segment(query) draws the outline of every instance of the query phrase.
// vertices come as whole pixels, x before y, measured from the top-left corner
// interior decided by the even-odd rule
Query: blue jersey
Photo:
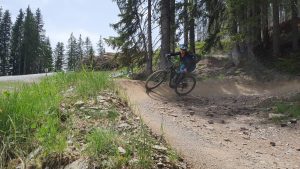
[[[186,56],[182,57],[180,57],[180,63],[179,70],[181,73],[184,72],[193,72],[191,71],[195,70],[196,66],[195,56],[191,54],[188,53]],[[180,55],[179,56],[182,54],[179,52],[175,53],[172,53],[169,55],[174,56]]]

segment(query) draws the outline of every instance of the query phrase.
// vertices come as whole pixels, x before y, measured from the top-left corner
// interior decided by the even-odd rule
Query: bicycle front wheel
[[[147,90],[152,90],[156,88],[160,85],[166,80],[167,76],[167,71],[163,70],[159,70],[155,72],[150,75],[146,81],[146,85],[145,86]]]
[[[184,96],[188,94],[194,89],[196,84],[196,80],[194,76],[187,74],[188,75],[184,75],[176,85],[175,88],[175,92],[180,96]]]

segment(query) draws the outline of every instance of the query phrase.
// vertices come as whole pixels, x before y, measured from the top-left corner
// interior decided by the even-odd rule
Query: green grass
[[[106,111],[102,110],[85,110],[84,114],[87,115],[96,120],[109,120],[111,122],[115,122],[113,121],[117,120],[120,115],[118,111],[114,108],[108,108],[110,109]]]
[[[96,129],[91,133],[87,136],[87,142],[88,142],[86,151],[89,156],[95,159],[95,161],[100,167],[101,168],[121,168],[127,165],[129,161],[131,158],[132,153],[129,145],[124,143],[124,138],[121,138],[119,134],[111,130],[101,128],[97,128],[99,129]],[[125,149],[126,153],[121,155],[117,147],[121,147]]]
[[[152,147],[154,144],[156,140],[153,139],[147,130],[147,128],[145,124],[144,124],[142,120],[140,123],[140,129],[138,134],[133,137],[131,141],[133,144],[133,150],[134,148],[137,152],[138,156],[138,163],[134,166],[137,168],[151,168],[152,164],[153,166],[153,161],[152,157],[153,151]]]
[[[112,109],[108,111],[107,114],[107,118],[112,121],[114,121],[119,117],[119,113],[114,109]]]
[[[76,90],[77,94],[82,97],[88,97],[95,96],[100,93],[98,92],[107,89],[112,89],[114,88],[114,84],[109,79],[109,75],[108,73],[98,72],[92,72],[86,73],[82,72],[84,73],[76,73],[75,75],[76,81],[75,82]]]
[[[141,123],[138,133],[131,133],[131,131],[127,131],[126,134],[122,132],[115,131],[113,125],[111,129],[103,128],[95,128],[92,132],[86,136],[87,143],[87,147],[86,151],[87,155],[93,158],[95,163],[101,167],[99,168],[121,168],[129,165],[129,161],[134,158],[138,160],[134,163],[130,164],[130,168],[150,168],[153,166],[153,162],[152,158],[153,152],[152,146],[154,145],[155,141],[146,129],[146,125]],[[126,150],[126,154],[120,154],[118,147],[122,147]],[[107,115],[106,118],[111,119]],[[110,111],[111,114],[114,111]],[[113,121],[110,122],[113,123]]]
[[[6,91],[9,90],[7,91],[12,91],[20,88],[24,85],[26,85],[25,83],[19,82],[0,82],[0,92]]]
[[[95,157],[99,157],[101,155],[114,155],[117,153],[118,149],[118,143],[119,141],[116,133],[113,132],[105,129],[97,129],[87,136],[88,145],[87,150],[89,153],[90,154]]]
[[[294,103],[280,103],[276,105],[277,111],[278,112],[283,114],[287,114],[288,116],[297,118],[300,117],[300,102],[296,102]]]
[[[81,72],[79,73],[60,73],[54,76],[44,78],[41,82],[28,85],[24,85],[14,84],[19,90],[5,91],[0,94],[0,138],[1,142],[0,147],[0,168],[4,168],[7,161],[20,157],[21,158],[25,158],[27,154],[34,150],[37,146],[42,146],[47,153],[63,151],[66,146],[66,133],[62,123],[60,120],[61,117],[60,104],[63,100],[63,93],[71,86],[75,87],[75,97],[89,97],[97,95],[101,90],[113,88],[112,82],[108,78],[108,74],[101,72]]]

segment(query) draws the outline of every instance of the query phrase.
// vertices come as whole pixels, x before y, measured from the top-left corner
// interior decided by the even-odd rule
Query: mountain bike
[[[169,87],[174,88],[176,94],[180,96],[184,96],[188,94],[194,89],[196,84],[196,80],[194,76],[192,74],[188,73],[177,73],[176,68],[177,70],[177,66],[172,61],[170,57],[166,56],[167,60],[170,64],[164,69],[156,71],[153,73],[147,78],[145,86],[147,91],[150,91],[156,88],[168,80],[169,80]]]

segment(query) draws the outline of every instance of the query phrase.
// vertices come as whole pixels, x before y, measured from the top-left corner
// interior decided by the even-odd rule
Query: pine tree
[[[97,44],[98,50],[98,54],[100,57],[104,55],[105,54],[105,50],[103,42],[101,35]]]
[[[81,68],[81,64],[83,60],[84,54],[84,49],[83,51],[84,47],[84,43],[82,39],[82,36],[81,33],[78,39],[77,45],[77,49],[78,61],[76,66],[78,70],[79,69]]]
[[[52,50],[49,37],[47,38],[45,38],[45,42],[44,42],[42,47],[43,51],[42,49],[43,53],[43,58],[45,59],[43,64],[43,68],[48,70],[48,72],[51,72],[53,69],[53,63]]]
[[[89,38],[88,36],[85,41],[85,51],[84,49],[85,56],[86,60],[87,58],[88,63],[87,63],[89,67],[93,68],[94,67],[95,57],[95,52],[93,48],[92,43]]]
[[[92,43],[90,39],[88,38],[90,37],[86,37],[86,39],[84,43],[84,57],[89,58],[91,49],[92,47]]]
[[[67,51],[68,63],[68,70],[75,70],[76,66],[77,63],[79,59],[78,58],[77,45],[78,47],[76,40],[76,39],[73,34],[72,32],[68,41]]]
[[[3,10],[1,6],[0,7],[0,24],[2,20],[2,14],[3,16],[2,11]]]
[[[37,57],[39,53],[39,45],[40,40],[37,23],[33,14],[29,6],[26,11],[26,15],[24,23],[24,36],[22,46],[22,57],[21,61],[22,65],[21,66],[22,74],[25,74],[38,73],[39,69],[39,61]]]
[[[13,70],[13,75],[16,75],[21,74],[21,68],[20,70],[21,64],[21,57],[22,57],[21,53],[21,49],[23,37],[24,16],[24,14],[22,10],[21,9],[14,25],[13,26],[12,30],[11,49],[11,54],[12,60],[11,62]]]
[[[88,58],[93,61],[94,61],[95,57],[95,51],[92,45],[88,52]]]
[[[3,17],[0,24],[0,53],[1,71],[1,75],[11,74],[11,66],[9,63],[10,59],[11,61],[10,54],[10,48],[11,30],[11,24],[12,26],[11,18],[10,14],[8,10],[6,10],[3,15]]]
[[[2,10],[3,10],[1,6],[0,7],[0,27],[2,22],[2,17],[3,13]],[[3,57],[1,53],[0,54],[0,76],[2,75],[1,71],[2,72],[1,66],[2,68],[1,58]],[[1,47],[2,49],[1,44],[1,36],[0,38],[0,51],[2,50]],[[0,32],[1,30],[0,35],[1,35],[1,31],[2,33],[1,29]]]
[[[64,52],[64,44],[62,42],[58,42],[54,51],[54,58],[55,64],[54,66],[55,72],[61,71],[63,70],[63,66]]]
[[[95,52],[93,46],[89,49],[89,56],[88,54],[89,61],[89,65],[92,70],[95,66]]]
[[[36,11],[35,16],[36,23],[39,36],[38,52],[37,56],[38,68],[38,72],[44,72],[46,67],[45,67],[47,60],[45,53],[47,53],[48,48],[47,50],[46,38],[45,31],[43,27],[44,27],[44,24],[41,12],[42,11],[38,8]]]
[[[40,41],[45,41],[46,39],[45,33],[46,31],[44,29],[44,22],[42,17],[41,10],[38,8],[36,11],[35,17],[36,19],[38,30],[40,37]]]
[[[111,25],[116,32],[117,30],[118,36],[116,37],[111,37],[108,39],[106,39],[106,43],[107,43],[115,49],[121,50],[122,54],[123,55],[119,55],[118,60],[120,64],[127,67],[131,69],[135,66],[143,66],[147,58],[148,47],[147,46],[147,20],[144,16],[147,10],[147,5],[143,4],[147,1],[141,0],[126,0],[122,1],[116,1],[119,8],[121,14],[118,16],[121,18],[119,22]],[[152,0],[153,4],[157,1],[156,0]]]

